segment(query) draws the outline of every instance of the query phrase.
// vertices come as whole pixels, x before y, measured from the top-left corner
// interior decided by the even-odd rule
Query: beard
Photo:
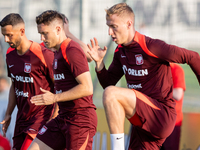
[[[20,45],[21,41],[21,38],[17,38],[19,39],[15,40],[15,42],[11,42],[7,43],[9,44],[11,48],[16,48]]]
[[[16,48],[16,45],[13,43],[9,43],[10,47],[12,48]],[[12,45],[11,46],[11,44],[12,44]]]

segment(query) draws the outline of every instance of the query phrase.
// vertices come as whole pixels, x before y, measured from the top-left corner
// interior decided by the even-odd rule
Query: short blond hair
[[[105,9],[106,13],[106,17],[110,17],[111,15],[116,14],[118,16],[125,17],[123,16],[128,16],[132,18],[134,21],[135,16],[133,11],[131,7],[125,3],[119,3],[113,6],[108,9]]]

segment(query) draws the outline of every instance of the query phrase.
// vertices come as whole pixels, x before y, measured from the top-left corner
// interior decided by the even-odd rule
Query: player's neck
[[[21,43],[16,49],[18,54],[20,55],[24,55],[29,49],[32,43],[32,42],[27,39],[23,39],[21,42]]]
[[[126,46],[132,43],[134,38],[135,34],[136,31],[134,29],[133,32],[132,30],[128,36],[127,41],[128,42],[122,44],[125,46]]]
[[[67,39],[66,35],[64,33],[61,37],[60,35],[59,41],[55,48],[58,52],[63,41]]]

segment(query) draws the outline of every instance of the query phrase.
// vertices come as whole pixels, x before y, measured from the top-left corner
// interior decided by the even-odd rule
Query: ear
[[[25,29],[23,28],[20,29],[21,35],[22,37],[25,33]]]
[[[130,28],[131,28],[131,27],[133,23],[131,20],[128,20],[127,23],[127,27]]]
[[[60,34],[61,28],[60,26],[56,26],[57,35],[58,34]]]

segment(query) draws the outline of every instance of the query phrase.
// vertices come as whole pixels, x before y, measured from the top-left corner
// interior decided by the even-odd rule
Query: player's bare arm
[[[8,105],[7,108],[5,116],[3,121],[1,122],[0,123],[1,124],[3,124],[2,130],[3,132],[3,136],[6,136],[6,133],[11,120],[11,115],[16,105],[15,95],[13,83],[10,88],[9,97]]]
[[[68,101],[76,99],[83,97],[88,96],[93,94],[93,87],[91,78],[89,70],[88,72],[83,73],[76,77],[76,80],[79,84],[70,90],[58,94],[54,94],[49,91],[42,89],[40,90],[45,93],[43,94],[37,95],[32,97],[30,101],[36,105],[49,105],[57,102]]]
[[[64,30],[67,37],[73,40],[79,44],[83,50],[87,58],[87,61],[90,62],[93,60],[89,54],[88,53],[89,50],[86,44],[74,36],[69,30],[69,24],[67,20],[66,19],[65,17],[65,22],[67,23],[64,23]]]
[[[103,59],[107,51],[107,47],[105,46],[104,45],[104,49],[100,48],[100,45],[99,47],[98,42],[96,38],[94,36],[94,42],[92,39],[90,40],[91,44],[91,47],[90,44],[87,44],[87,45],[89,49],[88,54],[89,52],[89,54],[95,62],[96,63],[96,67],[97,71],[99,71],[103,69],[104,65]]]

